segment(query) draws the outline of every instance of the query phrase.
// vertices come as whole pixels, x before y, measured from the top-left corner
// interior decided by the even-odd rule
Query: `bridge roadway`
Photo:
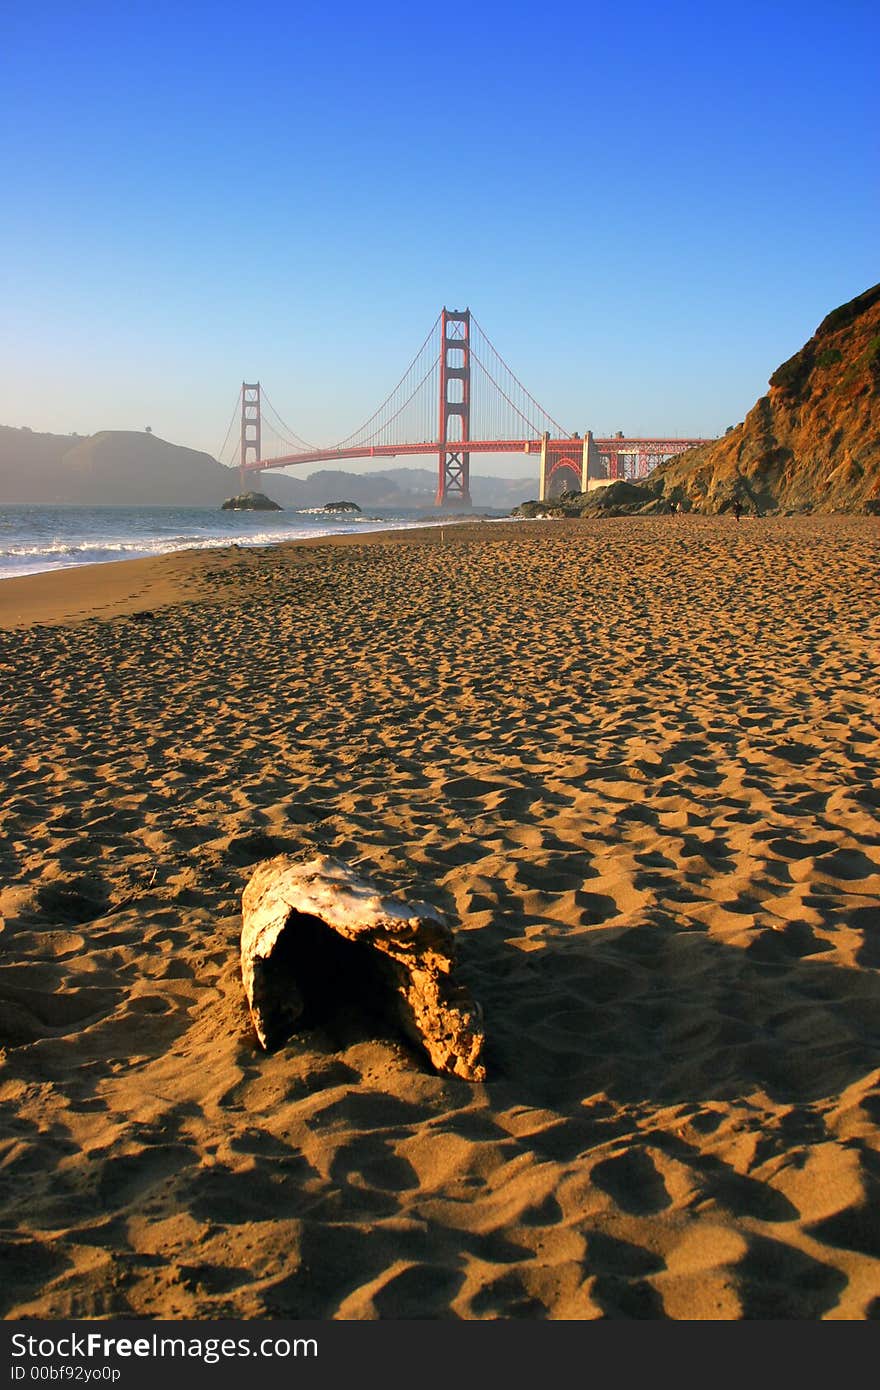
[[[323,449],[249,462],[244,466],[248,472],[274,467],[359,458],[388,457],[436,454],[444,447],[439,440],[388,445],[362,445],[336,449]],[[540,453],[542,440],[538,437],[534,439],[502,440],[447,440],[447,449],[471,453]],[[583,440],[576,437],[569,441],[553,441],[554,445],[564,443],[572,447],[582,448]]]
[[[710,440],[677,438],[628,438],[623,436],[595,437],[588,431],[584,436],[575,435],[569,438],[552,438],[548,435],[526,439],[464,440],[428,441],[375,445],[366,444],[301,452],[265,459],[251,460],[243,465],[242,473],[260,473],[265,469],[366,458],[389,458],[443,454],[511,453],[532,454],[540,457],[540,498],[545,501],[549,496],[551,479],[559,471],[568,470],[578,478],[581,491],[586,491],[588,478],[606,477],[610,480],[624,476],[622,457],[638,458],[634,475],[643,478],[660,459],[678,454]]]
[[[247,471],[261,471],[268,468],[359,458],[389,457],[436,454],[444,447],[439,440],[383,445],[360,445],[343,448],[328,448],[251,461],[244,466]],[[600,455],[625,454],[629,456],[671,454],[712,441],[705,439],[661,438],[627,438],[615,436],[606,438],[592,437],[595,448]],[[447,440],[446,449],[470,453],[508,453],[541,454],[542,437],[529,439],[475,440]],[[584,437],[576,435],[569,438],[550,438],[548,442],[552,454],[581,452],[584,444]]]

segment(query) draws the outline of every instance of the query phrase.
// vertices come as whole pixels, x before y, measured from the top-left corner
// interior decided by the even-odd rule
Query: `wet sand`
[[[7,1318],[878,1319],[880,1312],[880,771],[876,517],[682,518],[483,524],[133,561],[0,583],[0,1100],[0,1307]],[[485,1010],[487,1081],[478,1085],[436,1074],[400,1038],[349,1012],[268,1056],[256,1046],[237,969],[241,892],[255,865],[275,852],[343,858],[396,895],[430,901],[455,922],[462,976]]]

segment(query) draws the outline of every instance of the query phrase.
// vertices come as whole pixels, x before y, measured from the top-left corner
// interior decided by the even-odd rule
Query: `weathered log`
[[[435,1068],[475,1082],[486,1078],[481,1056],[484,1039],[481,1008],[455,976],[454,936],[446,919],[432,906],[389,898],[343,863],[320,855],[302,863],[282,854],[259,865],[244,889],[242,901],[241,966],[243,984],[257,1036],[265,1049],[277,1047],[298,1030],[315,1024],[334,1003],[357,1001],[391,1021],[411,1041],[424,1050]]]

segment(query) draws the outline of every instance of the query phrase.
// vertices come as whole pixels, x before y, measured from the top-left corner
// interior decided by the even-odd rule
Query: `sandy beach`
[[[877,517],[678,517],[571,522],[483,522],[246,550],[188,552],[0,583],[0,1256],[2,1317],[404,1319],[880,1319],[880,782]],[[432,903],[454,923],[462,977],[485,1011],[487,1081],[438,1076],[401,1038],[349,1016],[266,1054],[256,1044],[239,977],[241,894],[256,865],[276,853],[342,858],[398,896]]]

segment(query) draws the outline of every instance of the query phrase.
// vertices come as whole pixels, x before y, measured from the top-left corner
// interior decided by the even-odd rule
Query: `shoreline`
[[[24,550],[19,542],[3,538],[13,548],[7,553],[0,545],[0,582],[52,573],[70,574],[88,565],[120,564],[131,560],[160,559],[187,551],[213,552],[230,548],[249,549],[324,539],[336,535],[367,536],[371,534],[423,529],[427,524],[449,525],[459,521],[506,520],[506,515],[481,512],[439,518],[416,512],[410,515],[362,516],[357,522],[329,517],[322,508],[294,515],[293,522],[279,529],[269,520],[275,513],[244,512],[240,515],[256,520],[257,532],[239,529],[230,533],[165,535],[160,527],[152,536],[110,531],[106,536],[86,531],[67,538],[61,552],[76,555],[75,559],[58,562],[52,557],[59,545],[51,544],[41,551],[36,533],[28,537],[29,545]],[[153,517],[165,512],[176,517],[183,515],[181,509],[79,508],[35,508],[31,512],[45,511],[55,515],[60,511],[82,512],[90,519],[98,510],[111,515],[117,512],[126,519],[142,511]],[[322,524],[305,525],[296,519],[302,514],[320,518]],[[0,520],[5,510],[27,512],[26,508],[0,508]],[[201,509],[207,517],[214,518],[213,510]],[[3,563],[14,558],[22,559],[20,564]],[[187,517],[198,509],[183,509]],[[179,523],[186,528],[186,519]]]
[[[488,517],[456,518],[435,522],[363,532],[331,533],[250,545],[234,544],[205,547],[186,547],[158,555],[90,563],[0,578],[0,631],[24,629],[34,623],[67,625],[90,619],[108,620],[180,603],[211,602],[210,575],[227,568],[255,569],[264,557],[278,551],[288,554],[325,547],[407,543],[410,537],[423,538],[433,532],[445,532],[453,528],[505,524],[508,519]]]
[[[108,621],[185,603],[213,602],[221,597],[211,590],[217,575],[234,569],[243,577],[277,552],[306,564],[316,550],[364,546],[432,543],[489,527],[499,539],[540,533],[545,529],[579,528],[598,536],[625,527],[660,528],[659,535],[672,523],[678,530],[734,526],[732,519],[695,513],[677,517],[621,516],[603,518],[455,516],[414,525],[363,532],[330,533],[249,545],[236,543],[207,547],[186,547],[156,555],[83,564],[0,579],[0,632],[22,630],[33,624],[67,626],[91,619]],[[770,526],[788,522],[821,528],[848,520],[870,524],[877,519],[867,515],[834,513],[744,519],[740,524],[744,534],[750,525]]]

